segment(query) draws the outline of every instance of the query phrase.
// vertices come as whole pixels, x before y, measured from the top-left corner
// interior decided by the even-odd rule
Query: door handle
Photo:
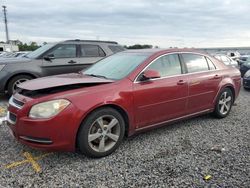
[[[76,63],[76,61],[71,60],[67,63],[72,64]]]
[[[222,77],[218,75],[216,75],[212,78],[216,79],[220,79]]]
[[[177,85],[183,85],[187,82],[183,80],[179,80],[177,83]]]

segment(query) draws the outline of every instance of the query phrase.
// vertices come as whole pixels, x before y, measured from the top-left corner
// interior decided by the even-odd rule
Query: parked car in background
[[[78,73],[53,76],[32,80],[18,85],[17,92],[10,98],[7,118],[9,127],[17,140],[32,147],[50,151],[74,151],[78,149],[84,154],[91,157],[102,157],[111,154],[121,143],[125,135],[131,136],[136,133],[161,126],[168,123],[212,112],[217,118],[223,118],[228,115],[234,102],[238,96],[241,85],[241,79],[239,70],[225,65],[220,61],[204,53],[182,49],[170,49],[166,50],[156,49],[148,50],[130,50],[118,53],[103,59],[86,70]]]
[[[11,58],[22,57],[26,55],[32,51],[19,51],[17,52],[0,52],[0,56],[1,60],[3,58]]]
[[[14,52],[9,52],[5,51],[0,54],[0,58],[4,58],[8,58],[14,55]],[[0,59],[0,60],[1,60],[2,59]]]
[[[246,89],[250,89],[250,69],[244,74],[243,79],[243,87]]]
[[[14,57],[18,58],[23,57],[29,54],[31,51],[18,51],[20,52],[15,52],[15,53]]]
[[[234,67],[236,67],[237,69],[238,65],[237,61],[234,60],[228,56],[223,54],[217,54],[213,55],[214,57],[221,61],[226,65]]]
[[[250,70],[250,58],[249,58],[245,61],[243,61],[245,62],[241,64],[240,67],[241,76],[243,77],[248,70]]]
[[[94,63],[114,53],[125,50],[125,49],[116,42],[106,41],[80,40],[68,40],[62,42],[47,44],[28,54],[21,58],[16,58],[0,59],[0,92],[6,92],[10,95],[14,92],[18,84],[35,78],[52,75],[68,73],[77,72],[88,67]]]
[[[238,61],[238,64],[241,65],[246,62],[246,61],[250,59],[250,55],[244,55],[240,57]]]
[[[233,60],[238,61],[241,56],[241,54],[237,51],[230,51],[226,53],[228,54],[227,55],[233,59]]]

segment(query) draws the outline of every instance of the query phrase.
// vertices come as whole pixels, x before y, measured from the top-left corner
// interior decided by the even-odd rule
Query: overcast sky
[[[90,39],[113,40],[125,45],[131,45],[136,43],[157,45],[161,47],[208,47],[231,46],[250,46],[250,0],[144,0],[42,0],[0,0],[1,3],[7,6],[10,37],[11,40],[18,39],[25,42],[34,41],[39,43],[55,41],[67,39]],[[4,23],[0,23],[0,40],[5,41]],[[1,14],[2,19],[4,14]]]

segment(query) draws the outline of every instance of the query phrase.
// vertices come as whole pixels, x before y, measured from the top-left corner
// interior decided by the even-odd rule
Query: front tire
[[[232,105],[233,105],[234,99],[233,94],[231,89],[228,88],[224,88],[220,93],[217,99],[215,109],[213,113],[217,118],[223,118],[225,117],[230,113]]]
[[[93,112],[85,119],[80,128],[78,133],[77,142],[80,152],[84,154],[89,157],[98,158],[103,157],[109,155],[117,149],[121,143],[123,139],[125,132],[125,122],[122,116],[119,112],[112,108],[107,107],[103,108],[97,110]]]

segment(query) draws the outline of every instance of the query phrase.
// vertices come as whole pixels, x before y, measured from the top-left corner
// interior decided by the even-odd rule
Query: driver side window
[[[178,54],[169,54],[171,55],[166,55],[159,58],[150,65],[149,66],[147,69],[148,70],[154,70],[159,72],[161,77],[165,77],[170,76],[182,74],[181,64],[179,59]]]
[[[58,58],[75,58],[76,56],[76,45],[72,44],[63,44],[65,45],[60,45],[58,46],[50,52],[49,53],[49,54],[47,55],[52,56],[57,59]]]

